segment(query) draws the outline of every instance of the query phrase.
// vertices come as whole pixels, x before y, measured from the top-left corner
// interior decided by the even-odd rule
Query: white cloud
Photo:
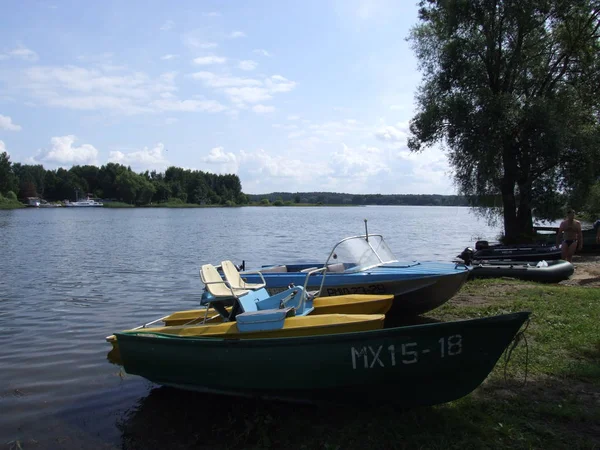
[[[205,12],[201,14],[205,17],[220,17],[221,15],[221,13],[216,11],[211,11],[213,12]]]
[[[214,170],[213,171],[217,173],[237,173],[239,168],[239,161],[235,154],[225,151],[223,147],[215,147],[209,152],[208,156],[204,157],[203,161],[211,165]]]
[[[26,90],[33,98],[51,106],[80,110],[108,110],[127,115],[178,110],[183,111],[205,111],[210,112],[227,109],[214,100],[178,99],[175,95],[177,88],[175,82],[177,76],[176,72],[167,72],[154,79],[142,72],[129,71],[117,74],[107,72],[101,68],[91,69],[74,66],[55,67],[51,66],[36,66],[24,71],[14,84],[14,88]]]
[[[350,134],[360,132],[364,132],[368,128],[355,120],[347,120],[343,121],[331,121],[319,124],[312,124],[307,127],[313,134],[328,138],[338,138]]]
[[[224,89],[224,91],[231,101],[236,104],[241,105],[248,103],[257,103],[266,101],[271,99],[272,97],[267,89],[260,87],[232,87]]]
[[[385,172],[389,173],[390,169],[384,160],[384,155],[382,151],[375,147],[363,147],[354,149],[349,147],[345,144],[342,144],[342,149],[333,153],[332,157],[332,162],[331,166],[336,168],[337,174],[345,177],[360,178],[364,179]]]
[[[246,34],[244,32],[240,31],[234,31],[230,33],[228,37],[232,39],[241,38],[247,37],[246,36]]]
[[[216,48],[218,44],[214,42],[205,35],[206,34],[205,30],[194,30],[186,33],[182,36],[182,41],[185,46],[192,50]]]
[[[302,191],[311,190],[310,186],[322,186],[322,180],[332,172],[329,167],[316,159],[307,158],[306,155],[288,151],[268,152],[263,149],[252,151],[241,150],[237,156],[238,168],[237,173],[242,183],[245,192],[258,193],[263,193],[277,191]],[[302,170],[297,169],[302,166]]]
[[[375,132],[375,137],[379,140],[386,142],[399,143],[405,144],[407,140],[408,136],[408,123],[399,123],[395,126],[386,126],[380,129]]]
[[[282,76],[278,75],[274,75],[269,78],[265,80],[265,84],[268,88],[270,92],[288,92],[294,89],[296,85],[295,81],[291,81]]]
[[[300,119],[300,116],[296,115],[289,115],[288,117],[287,115],[287,120],[291,121],[295,121]]]
[[[214,100],[188,100],[166,99],[162,99],[160,100],[155,100],[150,105],[159,110],[164,111],[196,112],[208,112],[212,113],[224,111],[228,108]]]
[[[207,157],[203,158],[205,162],[222,164],[225,163],[234,163],[237,161],[236,157],[233,153],[229,153],[225,152],[223,147],[217,147],[212,149]]]
[[[109,155],[108,161],[130,166],[136,171],[155,170],[159,170],[160,171],[166,169],[170,164],[164,153],[165,151],[163,143],[158,143],[152,148],[144,147],[143,149],[127,153],[119,151],[111,151]]]
[[[452,171],[445,153],[439,147],[434,147],[418,153],[411,152],[407,149],[396,153],[396,158],[403,163],[407,165],[406,174],[412,178],[415,192],[426,193],[453,193],[454,189],[450,187],[450,178]]]
[[[252,60],[241,60],[238,66],[241,70],[250,71],[254,70],[257,67],[258,63]]]
[[[83,144],[80,146],[75,146],[74,144],[77,138],[73,135],[66,135],[68,136],[52,137],[51,142],[52,147],[49,149],[40,149],[32,160],[37,163],[48,163],[55,164],[62,167],[67,167],[73,165],[98,165],[98,151],[92,144]]]
[[[0,129],[2,130],[15,131],[19,131],[23,128],[22,127],[13,123],[11,117],[2,115],[0,113]]]
[[[269,113],[275,111],[275,107],[271,106],[266,106],[261,104],[257,104],[259,105],[256,105],[252,108],[254,112],[259,113]]]
[[[198,72],[191,75],[192,78],[202,81],[206,86],[214,88],[223,93],[238,107],[242,108],[248,104],[261,103],[270,100],[274,94],[288,92],[296,87],[296,83],[285,78],[279,75],[275,75],[262,80],[251,78],[246,78],[218,75],[211,72]]]
[[[23,46],[18,47],[5,53],[0,53],[0,60],[13,59],[20,59],[26,61],[32,62],[38,60],[38,56],[36,52]]]
[[[0,153],[6,152],[8,156],[9,155],[10,157],[10,154],[6,149],[5,143],[1,140],[0,141]]]
[[[259,54],[263,56],[268,57],[272,56],[271,53],[264,49],[254,49],[253,52]]]
[[[167,20],[160,28],[160,30],[164,31],[168,31],[174,28],[175,22],[172,20]]]
[[[198,57],[193,60],[193,64],[200,65],[208,65],[223,64],[228,60],[224,57],[222,57],[214,55],[208,55],[210,56]]]
[[[228,76],[223,76],[217,75],[211,72],[204,71],[200,72],[192,73],[191,77],[197,80],[203,81],[206,86],[217,88],[249,86],[261,86],[261,81],[249,78],[245,78]]]
[[[159,59],[164,60],[170,60],[175,59],[179,57],[179,55],[175,54],[167,54],[165,55],[164,55]]]
[[[288,134],[288,139],[295,139],[306,136],[306,131],[302,130],[298,130],[300,131],[293,131]]]
[[[174,124],[174,123],[178,122],[178,119],[173,117],[169,117],[165,119],[165,123],[168,125]]]

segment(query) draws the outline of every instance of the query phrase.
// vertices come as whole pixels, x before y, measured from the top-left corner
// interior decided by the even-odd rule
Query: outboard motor
[[[476,250],[486,249],[489,248],[489,242],[485,240],[480,240],[476,242],[475,245]]]
[[[473,249],[469,247],[467,247],[457,256],[462,259],[466,265],[470,265],[472,263],[474,254],[475,253]]]

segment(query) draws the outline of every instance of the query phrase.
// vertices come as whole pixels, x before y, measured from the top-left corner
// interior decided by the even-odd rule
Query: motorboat
[[[88,196],[85,200],[80,200],[73,202],[65,202],[64,206],[69,207],[102,207],[104,203],[98,202]]]
[[[247,283],[257,283],[262,276],[270,295],[286,290],[290,285],[302,284],[307,272],[316,269],[326,269],[311,276],[307,286],[308,291],[320,289],[320,297],[357,294],[394,294],[394,302],[387,316],[396,316],[417,315],[439,307],[455,295],[468,278],[470,269],[467,265],[459,263],[414,261],[410,262],[400,262],[389,247],[381,234],[367,234],[348,237],[336,243],[324,263],[313,262],[293,264],[288,263],[264,265],[252,271],[246,270],[245,261],[241,265],[241,276]]]

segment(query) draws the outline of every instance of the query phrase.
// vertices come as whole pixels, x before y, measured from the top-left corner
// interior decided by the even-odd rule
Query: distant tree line
[[[121,164],[111,163],[98,167],[90,165],[74,166],[67,170],[62,168],[47,171],[42,165],[29,165],[11,162],[5,151],[0,156],[0,194],[6,194],[12,190],[21,201],[30,197],[39,197],[48,201],[75,200],[91,194],[96,198],[119,201],[136,205],[174,201],[184,203],[207,205],[242,204],[249,203],[246,195],[242,193],[239,177],[233,174],[221,175],[175,167],[169,167],[163,174],[155,171],[138,173]]]
[[[404,194],[392,194],[388,195],[378,194],[366,194],[360,195],[341,193],[313,192],[298,192],[294,193],[282,192],[276,192],[267,194],[247,194],[249,201],[258,203],[279,205],[292,203],[299,204],[304,203],[330,205],[410,205],[433,206],[468,206],[468,201],[464,196],[452,195],[420,194],[416,195]]]

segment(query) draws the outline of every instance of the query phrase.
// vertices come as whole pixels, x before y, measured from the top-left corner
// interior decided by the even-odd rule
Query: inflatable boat
[[[470,274],[470,279],[481,278],[494,278],[507,277],[530,281],[546,283],[556,283],[568,279],[574,272],[574,266],[566,260],[555,260],[547,261],[543,260],[541,261],[485,261],[473,262]]]
[[[518,245],[491,245],[486,241],[476,241],[475,250],[467,247],[463,252],[471,252],[470,260],[495,260],[526,261],[557,260],[561,258],[561,252],[560,248],[554,245],[542,245],[538,244]],[[458,257],[465,259],[462,254]]]

